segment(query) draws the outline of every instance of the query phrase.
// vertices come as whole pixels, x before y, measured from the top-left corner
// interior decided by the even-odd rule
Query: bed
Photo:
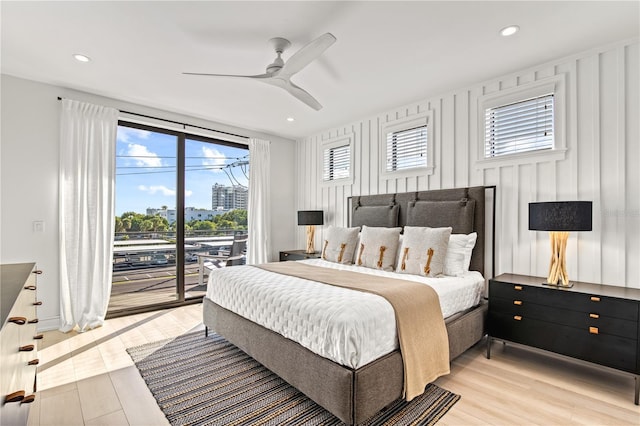
[[[347,424],[357,424],[367,419],[403,395],[404,375],[403,359],[400,350],[394,348],[359,359],[339,359],[309,348],[313,345],[299,343],[286,337],[287,333],[272,331],[276,327],[260,325],[260,321],[244,318],[252,316],[232,306],[223,307],[213,300],[211,285],[203,302],[204,324],[244,351]],[[485,253],[486,229],[493,230],[493,220],[486,220],[486,193],[491,187],[471,187],[454,189],[353,197],[349,199],[349,226],[402,227],[406,225],[438,227],[452,226],[452,233],[463,234],[475,231],[477,239],[470,261],[470,268],[483,282],[486,258]],[[445,323],[449,349],[449,360],[453,359],[478,342],[484,334],[486,307],[485,303],[474,303],[474,306],[446,316]],[[239,281],[247,281],[251,278],[240,274],[255,274],[255,267],[241,267],[236,274]],[[308,263],[323,263],[319,260]]]

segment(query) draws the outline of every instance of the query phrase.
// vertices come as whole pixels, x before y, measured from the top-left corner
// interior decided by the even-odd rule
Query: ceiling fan
[[[279,37],[268,40],[273,46],[277,55],[273,63],[267,66],[266,73],[257,75],[234,75],[186,72],[182,74],[193,75],[223,77],[246,78],[253,79],[282,88],[301,101],[316,110],[320,110],[322,106],[317,100],[306,91],[291,82],[290,78],[318,57],[337,40],[331,33],[326,33],[304,46],[294,54],[285,62],[281,57],[282,53],[291,45],[290,41],[284,38]]]

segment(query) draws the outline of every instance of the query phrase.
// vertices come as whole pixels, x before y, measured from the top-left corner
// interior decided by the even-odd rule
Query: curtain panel
[[[251,138],[249,142],[250,160],[249,183],[248,220],[248,228],[249,234],[247,252],[247,264],[259,264],[269,262],[269,256],[271,243],[270,234],[270,141]]]
[[[59,222],[61,331],[66,332],[75,328],[82,331],[94,328],[103,324],[107,309],[112,285],[112,264],[114,232],[115,149],[117,132],[118,110],[67,99],[62,102],[60,139]]]

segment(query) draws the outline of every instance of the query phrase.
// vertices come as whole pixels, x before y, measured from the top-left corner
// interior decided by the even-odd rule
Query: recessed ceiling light
[[[292,117],[287,117],[287,119],[285,119],[289,122],[292,122],[296,120]]]
[[[73,56],[77,61],[82,62],[88,62],[91,60],[88,56],[81,54],[74,54]]]
[[[503,28],[504,29],[500,30],[500,34],[505,37],[510,36],[518,32],[519,30],[519,26],[515,25],[514,25]]]

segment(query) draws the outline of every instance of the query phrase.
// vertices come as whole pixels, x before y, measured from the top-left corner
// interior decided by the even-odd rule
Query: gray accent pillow
[[[360,266],[388,271],[394,271],[401,228],[371,227],[364,225],[360,237],[360,243],[357,249],[356,264]]]
[[[399,205],[387,205],[385,206],[355,206],[353,209],[353,217],[351,221],[351,226],[361,226],[365,225],[371,227],[386,227],[390,228],[398,226],[398,219]]]
[[[396,272],[432,277],[436,277],[443,274],[448,244],[452,229],[451,227],[441,228],[417,227],[405,226],[402,242],[399,255],[399,262],[396,268]]]
[[[322,259],[333,262],[344,264],[349,264],[353,263],[353,257],[357,242],[358,236],[360,229],[359,227],[348,228],[329,226],[326,232],[322,247]]]
[[[408,203],[407,208],[407,226],[431,227],[433,228],[442,227],[451,227],[454,233],[459,234],[468,234],[473,232],[475,205],[475,200],[469,200],[465,198],[458,201],[413,201]]]

